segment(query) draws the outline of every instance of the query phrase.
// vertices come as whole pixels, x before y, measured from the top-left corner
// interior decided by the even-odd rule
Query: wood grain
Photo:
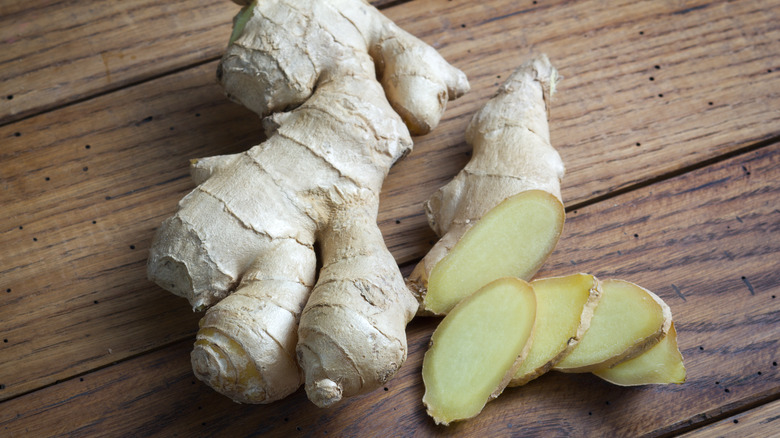
[[[214,63],[209,63],[1,127],[0,173],[2,177],[0,239],[7,250],[0,254],[1,290],[6,290],[0,310],[0,330],[10,341],[1,345],[12,359],[0,362],[1,400],[186,337],[195,330],[195,319],[182,301],[169,296],[145,280],[145,255],[154,230],[192,186],[186,175],[189,158],[241,151],[261,140],[259,124],[255,116],[227,101],[213,81]],[[623,64],[617,71],[641,71],[648,58],[637,56],[637,48],[668,44],[690,57],[700,56],[709,68],[701,71],[697,80],[680,89],[673,108],[657,102],[648,109],[639,104],[642,87],[620,85],[615,93],[602,97],[598,108],[587,105],[595,88],[606,92],[606,82],[592,82],[599,71],[606,75],[611,70],[588,63],[569,36],[558,28],[532,23],[537,16],[557,13],[572,31],[594,25],[564,20],[585,13],[580,2],[556,10],[543,5],[526,10],[497,1],[478,5],[436,1],[427,4],[436,14],[414,2],[390,8],[400,25],[429,30],[422,35],[471,71],[473,93],[453,103],[437,133],[418,139],[415,151],[393,169],[384,187],[379,222],[388,244],[400,264],[422,257],[434,238],[422,214],[421,203],[467,161],[469,152],[461,136],[471,111],[493,90],[494,73],[506,70],[521,49],[476,54],[474,46],[492,47],[488,37],[498,34],[519,37],[519,28],[539,39],[527,44],[557,54],[563,73],[578,71],[563,87],[553,109],[552,131],[570,170],[564,184],[564,198],[578,203],[733,151],[776,134],[776,94],[780,86],[780,74],[758,70],[777,46],[767,47],[760,42],[779,34],[771,5],[760,2],[727,6],[715,5],[679,15],[667,5],[662,14],[656,2],[622,6],[621,14],[609,14],[593,2],[593,12],[614,24],[599,37],[610,38],[610,46]],[[695,64],[662,64],[673,86],[679,86]],[[637,20],[668,30],[655,35],[634,35],[625,42],[619,37],[637,26]],[[731,37],[732,12],[758,32]],[[623,144],[628,132],[658,139],[640,146]],[[609,77],[609,85],[637,82],[638,72]],[[693,111],[703,94],[723,104]],[[717,64],[726,48],[738,48],[731,64]],[[671,118],[678,111],[692,113],[678,121]],[[674,147],[665,147],[666,138],[676,138]],[[609,128],[596,135],[592,130],[608,124]],[[670,32],[673,25],[687,30],[681,33]],[[646,126],[632,126],[639,117]],[[499,44],[517,43],[511,37]]]
[[[196,435],[263,436],[353,436],[380,431],[387,436],[473,435],[498,436],[653,436],[703,423],[726,412],[776,398],[780,392],[780,298],[780,273],[770,268],[780,264],[780,213],[777,209],[780,144],[776,144],[570,213],[562,240],[542,275],[558,275],[580,271],[637,282],[659,294],[672,308],[688,373],[688,381],[681,385],[624,388],[611,385],[589,374],[550,373],[523,387],[508,389],[475,419],[446,428],[433,425],[420,402],[423,391],[420,370],[424,350],[437,319],[420,317],[409,326],[410,352],[407,363],[385,389],[352,399],[332,409],[316,409],[300,390],[287,399],[264,406],[237,405],[193,379],[187,354],[192,338],[2,403],[0,427],[12,436],[23,432],[45,437],[67,429],[81,435],[191,436]]]

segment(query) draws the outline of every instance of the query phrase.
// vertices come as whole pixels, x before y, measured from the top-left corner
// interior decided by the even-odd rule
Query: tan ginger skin
[[[548,121],[550,100],[559,76],[546,55],[539,55],[516,69],[496,93],[473,117],[466,131],[466,140],[474,148],[471,159],[452,181],[438,190],[428,201],[425,206],[430,226],[441,238],[415,268],[407,282],[421,302],[421,313],[431,313],[424,302],[431,274],[437,264],[450,254],[455,246],[487,213],[507,199],[520,193],[534,190],[549,193],[549,202],[561,204],[555,208],[560,212],[557,219],[549,218],[550,223],[558,219],[563,226],[563,204],[561,200],[560,183],[565,171],[563,163],[557,151],[550,144]],[[528,280],[539,268],[548,254],[538,255],[538,265],[528,267],[528,276],[511,270],[488,280],[484,284],[501,276],[519,276]],[[557,235],[545,248],[551,252],[557,240]],[[492,254],[473,254],[469,257],[490,258]],[[440,310],[432,313],[447,313]],[[515,253],[524,249],[516,248]]]
[[[197,377],[238,402],[268,403],[294,392],[304,380],[308,397],[319,406],[330,406],[343,398],[380,388],[400,367],[408,354],[404,328],[418,307],[376,225],[380,187],[392,164],[412,149],[411,133],[424,134],[437,125],[447,102],[469,90],[465,75],[445,62],[436,51],[402,30],[363,0],[280,0],[249,3],[236,18],[233,36],[217,72],[227,95],[265,118],[268,140],[243,153],[193,161],[192,175],[197,187],[180,202],[178,212],[163,223],[156,236],[148,262],[149,277],[165,289],[187,298],[195,309],[209,309],[202,318],[191,360]]]

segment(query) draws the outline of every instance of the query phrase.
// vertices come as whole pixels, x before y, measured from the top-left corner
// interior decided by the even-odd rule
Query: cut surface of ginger
[[[601,295],[599,281],[592,275],[579,273],[572,275],[534,280],[531,284],[536,294],[537,304],[537,316],[534,340],[527,356],[516,373],[509,386],[517,386],[522,385],[548,371],[575,347],[589,327],[595,310]]]
[[[602,296],[592,318],[590,327],[574,350],[553,368],[559,371],[568,372],[589,372],[609,367],[614,364],[637,356],[660,341],[668,332],[671,325],[671,312],[668,306],[653,293],[630,282],[619,280],[605,280],[601,282]]]
[[[560,235],[563,226],[565,214],[563,205],[557,197],[540,190],[529,190],[506,199],[482,217],[460,240],[448,255],[437,264],[431,273],[424,299],[424,308],[437,314],[446,314],[460,301],[491,281],[502,277],[513,276],[526,280],[533,276],[553,249]]]
[[[501,278],[487,285],[471,296],[464,300],[445,317],[432,335],[431,345],[423,360],[422,372],[425,389],[423,400],[429,414],[439,424],[448,424],[453,421],[468,419],[478,414],[488,401],[498,396],[506,386],[527,353],[534,331],[536,308],[536,299],[532,287],[523,280],[512,278]]]
[[[594,371],[595,375],[611,383],[622,386],[629,386],[651,384],[683,383],[686,378],[686,371],[681,353],[678,346],[676,331],[672,323],[668,334],[656,345],[635,358],[622,362],[610,368]]]

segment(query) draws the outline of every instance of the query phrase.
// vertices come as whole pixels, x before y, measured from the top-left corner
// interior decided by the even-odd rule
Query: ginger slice
[[[466,232],[450,253],[439,262],[431,272],[423,302],[425,309],[437,314],[445,314],[461,300],[492,280],[507,276],[515,276],[527,280],[535,273],[554,248],[562,230],[565,214],[563,206],[559,199],[547,192],[539,190],[529,190],[510,197],[491,210]]]
[[[423,400],[429,414],[437,424],[444,424],[473,417],[481,411],[487,402],[498,396],[505,388],[529,350],[534,331],[536,315],[536,298],[531,285],[517,278],[501,278],[487,285],[455,307],[444,319],[432,335],[430,348],[426,353],[423,361],[422,372],[425,389]]]
[[[599,281],[592,275],[581,273],[572,275],[534,280],[531,284],[536,294],[537,304],[537,317],[534,341],[528,354],[508,386],[520,386],[548,371],[574,349],[588,329],[601,296]]]
[[[621,280],[610,279],[602,281],[602,297],[595,311],[590,327],[576,348],[553,368],[565,372],[589,372],[606,368],[639,355],[659,342],[670,330],[672,319],[670,308],[655,294],[635,284]]]
[[[613,367],[592,372],[597,376],[611,383],[622,386],[630,386],[650,384],[667,384],[671,383],[682,384],[686,379],[686,370],[683,362],[683,358],[678,346],[676,331],[672,323],[668,334],[656,345],[635,358],[619,363]]]

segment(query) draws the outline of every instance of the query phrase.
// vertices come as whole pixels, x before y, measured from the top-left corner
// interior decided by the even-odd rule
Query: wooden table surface
[[[434,425],[422,406],[421,360],[437,318],[417,318],[408,326],[409,360],[385,388],[326,409],[315,408],[301,391],[270,405],[237,405],[193,378],[188,358],[199,316],[183,301],[146,280],[145,263],[153,231],[193,186],[188,177],[188,159],[245,150],[263,139],[257,117],[225,98],[214,78],[216,62],[224,49],[237,6],[225,0],[7,1],[0,3],[0,405],[0,436],[420,436],[443,435],[474,436],[767,436],[780,434],[780,162],[780,2],[769,0],[717,1],[406,0],[373,2],[402,27],[431,44],[468,75],[473,90],[450,105],[440,126],[431,134],[415,139],[415,151],[394,167],[384,185],[379,222],[387,242],[405,275],[435,239],[423,216],[421,203],[465,164],[470,154],[462,134],[470,117],[514,68],[534,53],[547,53],[564,77],[552,106],[551,136],[568,169],[562,188],[568,216],[560,244],[538,276],[585,272],[637,282],[660,295],[672,308],[688,373],[686,384],[619,388],[588,374],[549,373],[523,387],[508,389],[476,418],[446,428]]]

